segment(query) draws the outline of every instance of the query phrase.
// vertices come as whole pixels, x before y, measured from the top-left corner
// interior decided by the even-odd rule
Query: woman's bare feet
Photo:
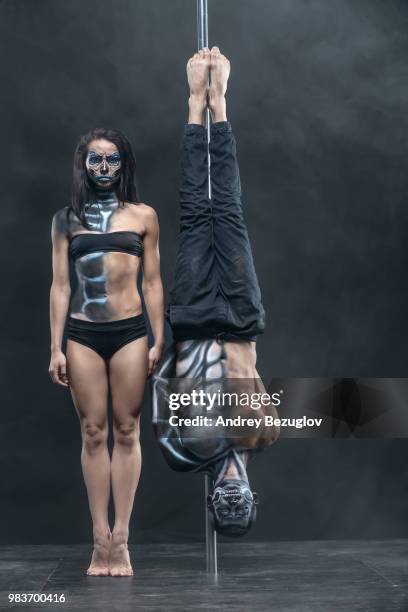
[[[189,123],[204,124],[203,114],[207,104],[207,99],[210,64],[210,49],[204,48],[190,58],[187,63],[187,77],[190,90],[189,105]]]
[[[113,531],[110,551],[109,564],[109,572],[111,576],[133,576],[133,572],[128,549],[128,534],[123,532],[117,532]]]
[[[103,533],[99,532],[94,533],[94,548],[90,565],[87,571],[87,575],[92,576],[109,576],[109,558],[111,542],[111,533],[107,532]]]
[[[227,90],[227,84],[230,72],[230,62],[220,51],[218,47],[214,46],[210,52],[211,83],[208,92],[208,104],[211,112],[212,118],[214,122],[225,121],[227,120],[226,113],[226,107],[225,94]]]

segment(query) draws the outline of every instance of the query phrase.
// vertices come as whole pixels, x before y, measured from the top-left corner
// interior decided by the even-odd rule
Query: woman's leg
[[[187,73],[190,90],[189,105],[189,119],[184,131],[181,150],[180,222],[180,230],[173,288],[171,294],[169,317],[176,339],[183,339],[192,328],[210,326],[213,309],[218,284],[214,280],[214,259],[211,208],[208,195],[208,161],[207,132],[204,126],[203,114],[207,104],[208,79],[210,62],[208,50],[202,50],[190,59],[187,65]]]
[[[219,52],[219,48],[215,47],[211,50],[211,85],[209,91],[209,105],[213,120],[210,143],[212,203],[214,230],[214,244],[220,291],[226,300],[229,306],[225,331],[239,338],[254,337],[264,330],[264,312],[261,302],[261,296],[246,225],[244,219],[241,198],[241,187],[235,140],[231,127],[227,119],[225,95],[230,68],[228,59]]]
[[[147,373],[148,363],[148,356],[147,335],[127,344],[116,352],[109,361],[109,377],[111,390],[113,413],[113,425],[114,443],[111,466],[112,490],[115,509],[115,522],[112,534],[112,540],[109,567],[111,576],[121,576],[132,575],[132,568],[130,562],[127,544],[129,532],[129,523],[141,469],[141,451],[139,438],[140,426],[140,416]]]
[[[110,460],[107,446],[108,428],[107,414],[108,392],[108,382],[105,362],[95,351],[88,347],[68,339],[67,344],[67,367],[72,398],[80,421],[82,437],[82,448],[81,459],[83,474],[87,490],[89,503],[93,524],[94,550],[91,562],[87,572],[90,575],[109,575],[108,563],[110,542],[110,531],[108,521],[108,507],[110,492]]]

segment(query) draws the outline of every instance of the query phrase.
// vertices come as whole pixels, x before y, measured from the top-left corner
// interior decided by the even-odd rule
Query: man
[[[203,390],[207,393],[238,391],[249,394],[266,392],[256,368],[256,336],[264,330],[264,311],[247,231],[243,217],[239,171],[235,140],[227,118],[225,97],[231,64],[217,47],[200,49],[187,63],[187,74],[190,91],[188,123],[185,127],[181,155],[180,230],[175,278],[167,317],[173,330],[174,344],[153,380],[153,410],[157,436],[167,460],[174,469],[188,471],[207,471],[213,476],[214,488],[208,500],[217,530],[226,535],[239,535],[246,532],[254,520],[257,496],[251,492],[246,471],[249,455],[275,440],[278,435],[277,427],[248,427],[241,429],[200,425],[192,428],[170,419],[169,403],[170,391]],[[202,402],[183,407],[183,415],[191,418],[209,415],[209,403]],[[205,114],[209,107],[212,120],[209,148],[211,164],[211,200],[208,194],[208,147]],[[246,420],[254,416],[254,411],[236,403],[228,408],[229,414]],[[276,415],[275,407],[270,403],[258,411],[256,416]],[[220,415],[226,408],[218,402],[215,408]]]

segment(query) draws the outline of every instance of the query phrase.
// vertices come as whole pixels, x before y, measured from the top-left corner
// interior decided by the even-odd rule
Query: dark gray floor
[[[85,610],[91,612],[125,612],[133,610],[181,611],[188,610],[234,611],[319,612],[353,611],[376,612],[408,612],[408,540],[249,543],[243,541],[219,544],[220,576],[216,585],[204,573],[204,546],[199,544],[136,545],[131,547],[135,576],[131,578],[91,578],[84,575],[91,549],[87,546],[26,546],[0,547],[0,610]],[[8,594],[10,592],[65,592],[67,599],[66,604],[8,604]]]

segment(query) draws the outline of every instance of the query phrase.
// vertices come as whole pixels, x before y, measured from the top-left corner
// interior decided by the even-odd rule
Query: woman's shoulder
[[[64,233],[67,231],[69,222],[69,210],[70,206],[68,205],[57,210],[54,214],[52,219],[52,223],[54,228],[57,233]]]
[[[53,218],[60,218],[67,217],[70,206],[68,205],[65,206],[59,209],[54,213]]]
[[[63,233],[69,238],[71,234],[78,226],[82,226],[81,225],[80,221],[75,213],[72,208],[70,204],[59,209],[54,213],[52,222],[56,232],[59,233]]]
[[[157,220],[157,214],[155,210],[152,206],[145,203],[145,202],[141,202],[136,204],[129,204],[131,210],[134,215],[147,221],[152,220]]]

